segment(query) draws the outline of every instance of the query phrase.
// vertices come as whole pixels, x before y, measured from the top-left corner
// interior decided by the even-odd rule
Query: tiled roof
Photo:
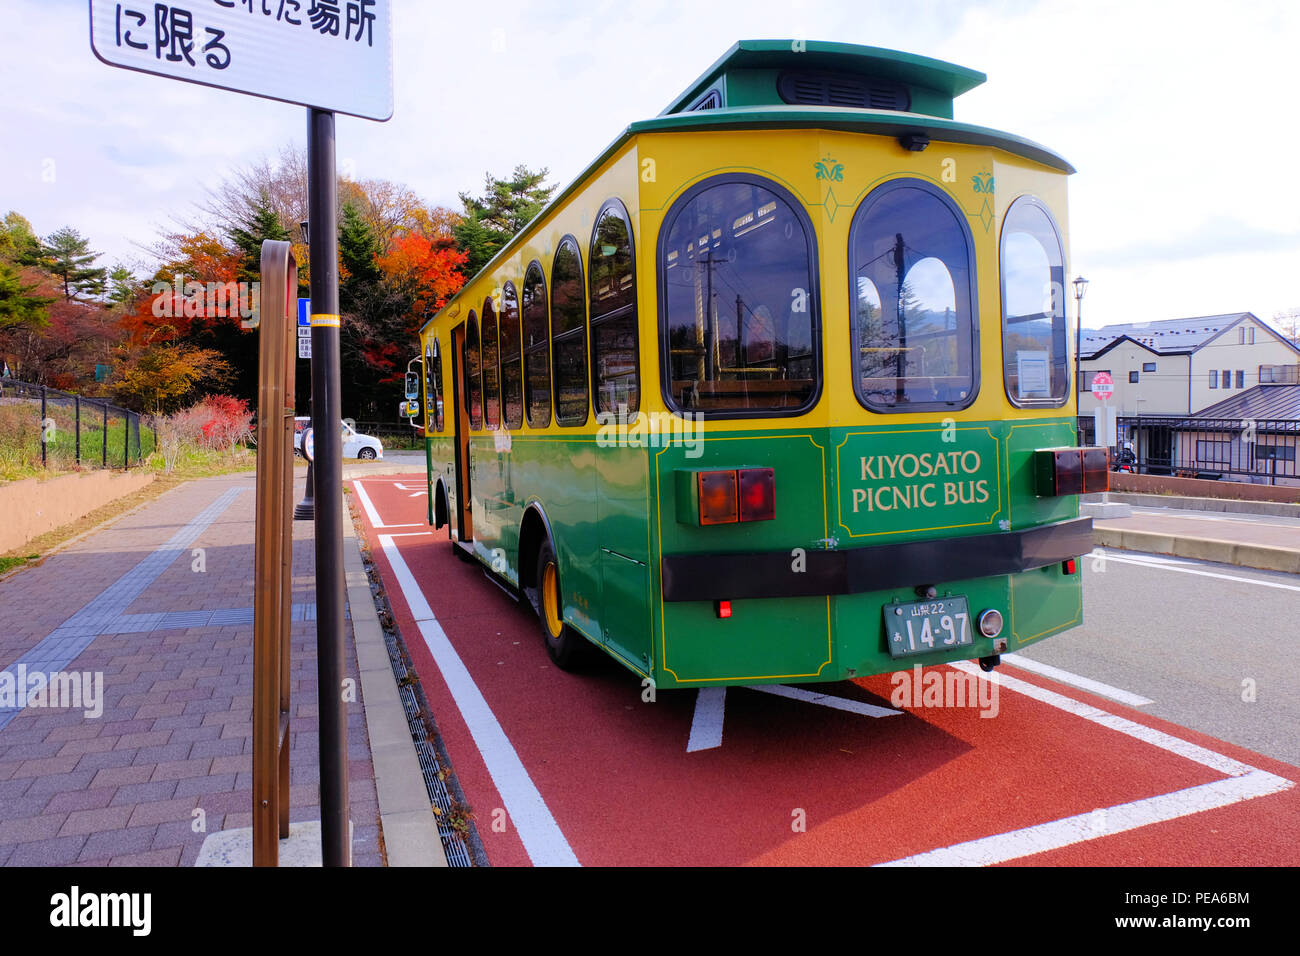
[[[1253,419],[1257,421],[1283,420],[1300,421],[1300,385],[1258,385],[1199,411],[1192,417],[1199,419]]]
[[[1100,329],[1083,329],[1081,351],[1084,356],[1094,355],[1119,337],[1127,336],[1159,353],[1168,353],[1194,351],[1224,329],[1245,317],[1255,318],[1250,312],[1144,322],[1108,325]]]

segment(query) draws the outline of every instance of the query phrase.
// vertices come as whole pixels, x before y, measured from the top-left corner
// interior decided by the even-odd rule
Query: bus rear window
[[[731,417],[749,414],[795,414],[812,406],[819,389],[819,320],[815,281],[815,248],[811,227],[802,211],[778,186],[755,177],[732,176],[723,181],[711,180],[692,189],[670,210],[661,233],[659,257],[666,399],[670,409]]]
[[[881,411],[963,408],[973,401],[977,387],[972,248],[969,232],[951,200],[930,185],[907,179],[885,184],[866,198],[855,216],[850,235],[850,264],[855,318],[851,324],[855,372],[854,383],[860,402],[870,409]]]

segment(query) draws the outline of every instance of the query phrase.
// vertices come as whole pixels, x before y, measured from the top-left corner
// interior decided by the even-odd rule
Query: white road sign
[[[394,101],[391,44],[392,0],[193,0],[180,4],[153,3],[142,0],[90,0],[92,50],[99,59],[110,65],[381,121],[391,118]]]
[[[298,357],[301,359],[309,359],[312,357],[311,344],[311,339],[300,337],[298,340]]]

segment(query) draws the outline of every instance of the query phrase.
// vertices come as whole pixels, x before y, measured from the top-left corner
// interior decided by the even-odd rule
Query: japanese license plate
[[[883,608],[884,625],[890,654],[895,658],[917,655],[973,644],[972,626],[965,597],[949,597],[938,600],[888,605]]]

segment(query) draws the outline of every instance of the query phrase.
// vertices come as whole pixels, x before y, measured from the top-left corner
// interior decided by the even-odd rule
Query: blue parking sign
[[[297,301],[298,307],[298,318],[297,325],[300,327],[310,327],[310,298],[303,298],[299,297]]]

